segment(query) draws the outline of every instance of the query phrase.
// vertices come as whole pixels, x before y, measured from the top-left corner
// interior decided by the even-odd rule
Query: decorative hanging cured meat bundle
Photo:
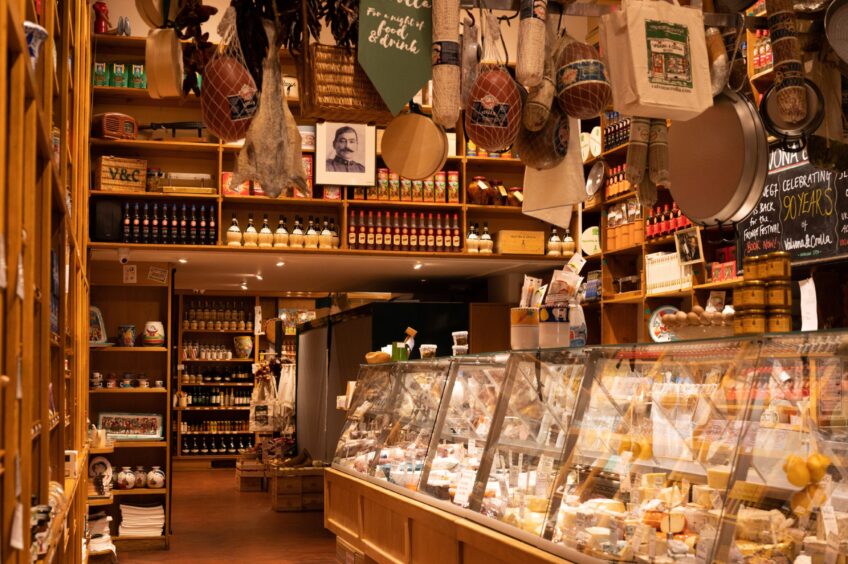
[[[469,99],[471,89],[476,79],[480,58],[479,29],[475,21],[470,18],[464,18],[462,25],[463,25],[461,54],[461,107],[466,107]]]
[[[260,182],[265,193],[274,199],[287,188],[293,185],[300,195],[306,196],[307,190],[306,175],[300,155],[301,138],[285,98],[277,48],[275,46],[275,33],[272,24],[265,23],[266,31],[269,38],[269,50],[263,65],[263,90],[260,106],[247,134],[244,145],[238,156],[236,170],[232,180],[234,186],[246,180],[254,180]]]
[[[201,114],[204,123],[211,132],[225,142],[231,142],[245,137],[258,105],[258,94],[256,85],[245,65],[235,25],[235,11],[230,7],[218,27],[222,38],[220,48],[206,66],[203,73],[203,87],[201,91]]]
[[[561,109],[569,116],[578,119],[589,119],[597,116],[609,104],[612,94],[604,63],[600,59],[596,49],[587,44],[572,40],[563,47],[559,60],[556,81],[556,95]]]
[[[545,26],[547,7],[547,0],[521,0],[519,11],[520,20],[519,25],[518,50],[516,69],[516,77],[519,83],[529,89],[539,84],[543,79],[545,58]]]
[[[497,46],[500,41],[500,36],[497,19],[492,13],[486,13],[486,35],[484,39],[484,57],[477,77],[471,91],[465,115],[465,130],[469,138],[478,146],[490,152],[500,151],[508,147],[515,141],[521,125],[522,101],[520,88],[505,69],[498,62]]]
[[[559,164],[564,158],[568,150],[569,132],[569,125],[568,118],[557,108],[553,108],[548,119],[540,130],[535,132],[522,128],[516,141],[515,148],[519,155],[521,160],[526,166],[541,170],[549,169]]]
[[[546,32],[544,54],[544,71],[542,79],[537,85],[529,89],[528,96],[523,108],[523,127],[530,131],[539,131],[545,124],[550,116],[555,92],[554,76],[555,72],[555,48],[558,43],[558,23],[551,17],[546,20]]]
[[[798,123],[807,117],[807,94],[804,78],[804,73],[797,33],[793,0],[766,0],[769,29],[774,60],[775,79],[775,88],[778,109],[782,117],[790,123]]]
[[[432,10],[433,25],[432,44],[433,103],[432,116],[436,123],[446,128],[454,128],[458,122],[460,110],[461,78],[459,35],[459,16],[460,6],[458,0],[434,0]]]

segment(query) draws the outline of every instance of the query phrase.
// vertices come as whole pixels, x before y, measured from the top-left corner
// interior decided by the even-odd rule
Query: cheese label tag
[[[838,535],[838,526],[833,506],[829,503],[821,507],[821,513],[823,528],[824,526],[825,538],[829,539],[831,534]]]
[[[478,457],[478,451],[475,439],[469,439],[468,442],[467,447],[468,457]]]
[[[453,500],[455,504],[465,507],[468,505],[469,498],[474,486],[476,472],[473,470],[464,469],[461,473]]]
[[[719,510],[723,509],[723,500],[719,492],[714,489],[710,494],[710,499],[713,509]]]
[[[619,482],[620,492],[629,492],[631,488],[630,475],[630,461],[632,456],[632,452],[626,451],[620,455],[618,466]]]

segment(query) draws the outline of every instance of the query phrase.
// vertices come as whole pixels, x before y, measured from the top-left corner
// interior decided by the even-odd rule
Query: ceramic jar
[[[154,489],[162,489],[165,485],[165,479],[166,479],[164,471],[162,471],[160,466],[153,466],[151,471],[147,473],[147,487]]]
[[[135,479],[135,486],[139,488],[144,488],[147,484],[147,473],[142,466],[137,466],[134,473]]]
[[[249,358],[253,350],[253,336],[243,335],[234,337],[235,357],[241,359]]]
[[[132,347],[135,345],[136,335],[136,329],[134,325],[121,325],[119,327],[117,340],[118,342],[118,346],[127,347]]]
[[[124,490],[132,489],[135,485],[136,481],[136,477],[130,466],[124,466],[121,471],[117,474],[116,481],[117,488]]]
[[[149,321],[145,323],[144,332],[142,336],[142,342],[144,346],[158,346],[160,347],[165,345],[165,332],[163,324],[161,321]]]

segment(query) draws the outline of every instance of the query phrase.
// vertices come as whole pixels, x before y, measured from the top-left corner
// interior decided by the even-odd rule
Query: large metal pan
[[[674,122],[669,129],[669,163],[672,195],[685,215],[694,222],[704,225],[737,222],[745,218],[755,207],[762,193],[768,169],[768,146],[766,132],[756,107],[746,98],[728,89],[714,98],[714,105],[694,119]]]

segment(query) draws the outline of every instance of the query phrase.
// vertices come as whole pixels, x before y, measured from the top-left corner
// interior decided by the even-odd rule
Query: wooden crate
[[[323,469],[319,468],[288,469],[284,468],[272,468],[270,478],[271,506],[276,511],[323,511]]]
[[[248,460],[244,461],[240,460],[236,462],[236,480],[239,491],[246,492],[251,492],[266,491],[267,487],[266,472],[264,464],[256,460]]]
[[[108,156],[101,156],[96,159],[94,169],[95,177],[94,182],[96,190],[112,191],[145,192],[146,182],[147,160]]]
[[[545,255],[545,233],[541,231],[517,230],[501,230],[496,233],[495,253],[504,254],[512,254]]]

